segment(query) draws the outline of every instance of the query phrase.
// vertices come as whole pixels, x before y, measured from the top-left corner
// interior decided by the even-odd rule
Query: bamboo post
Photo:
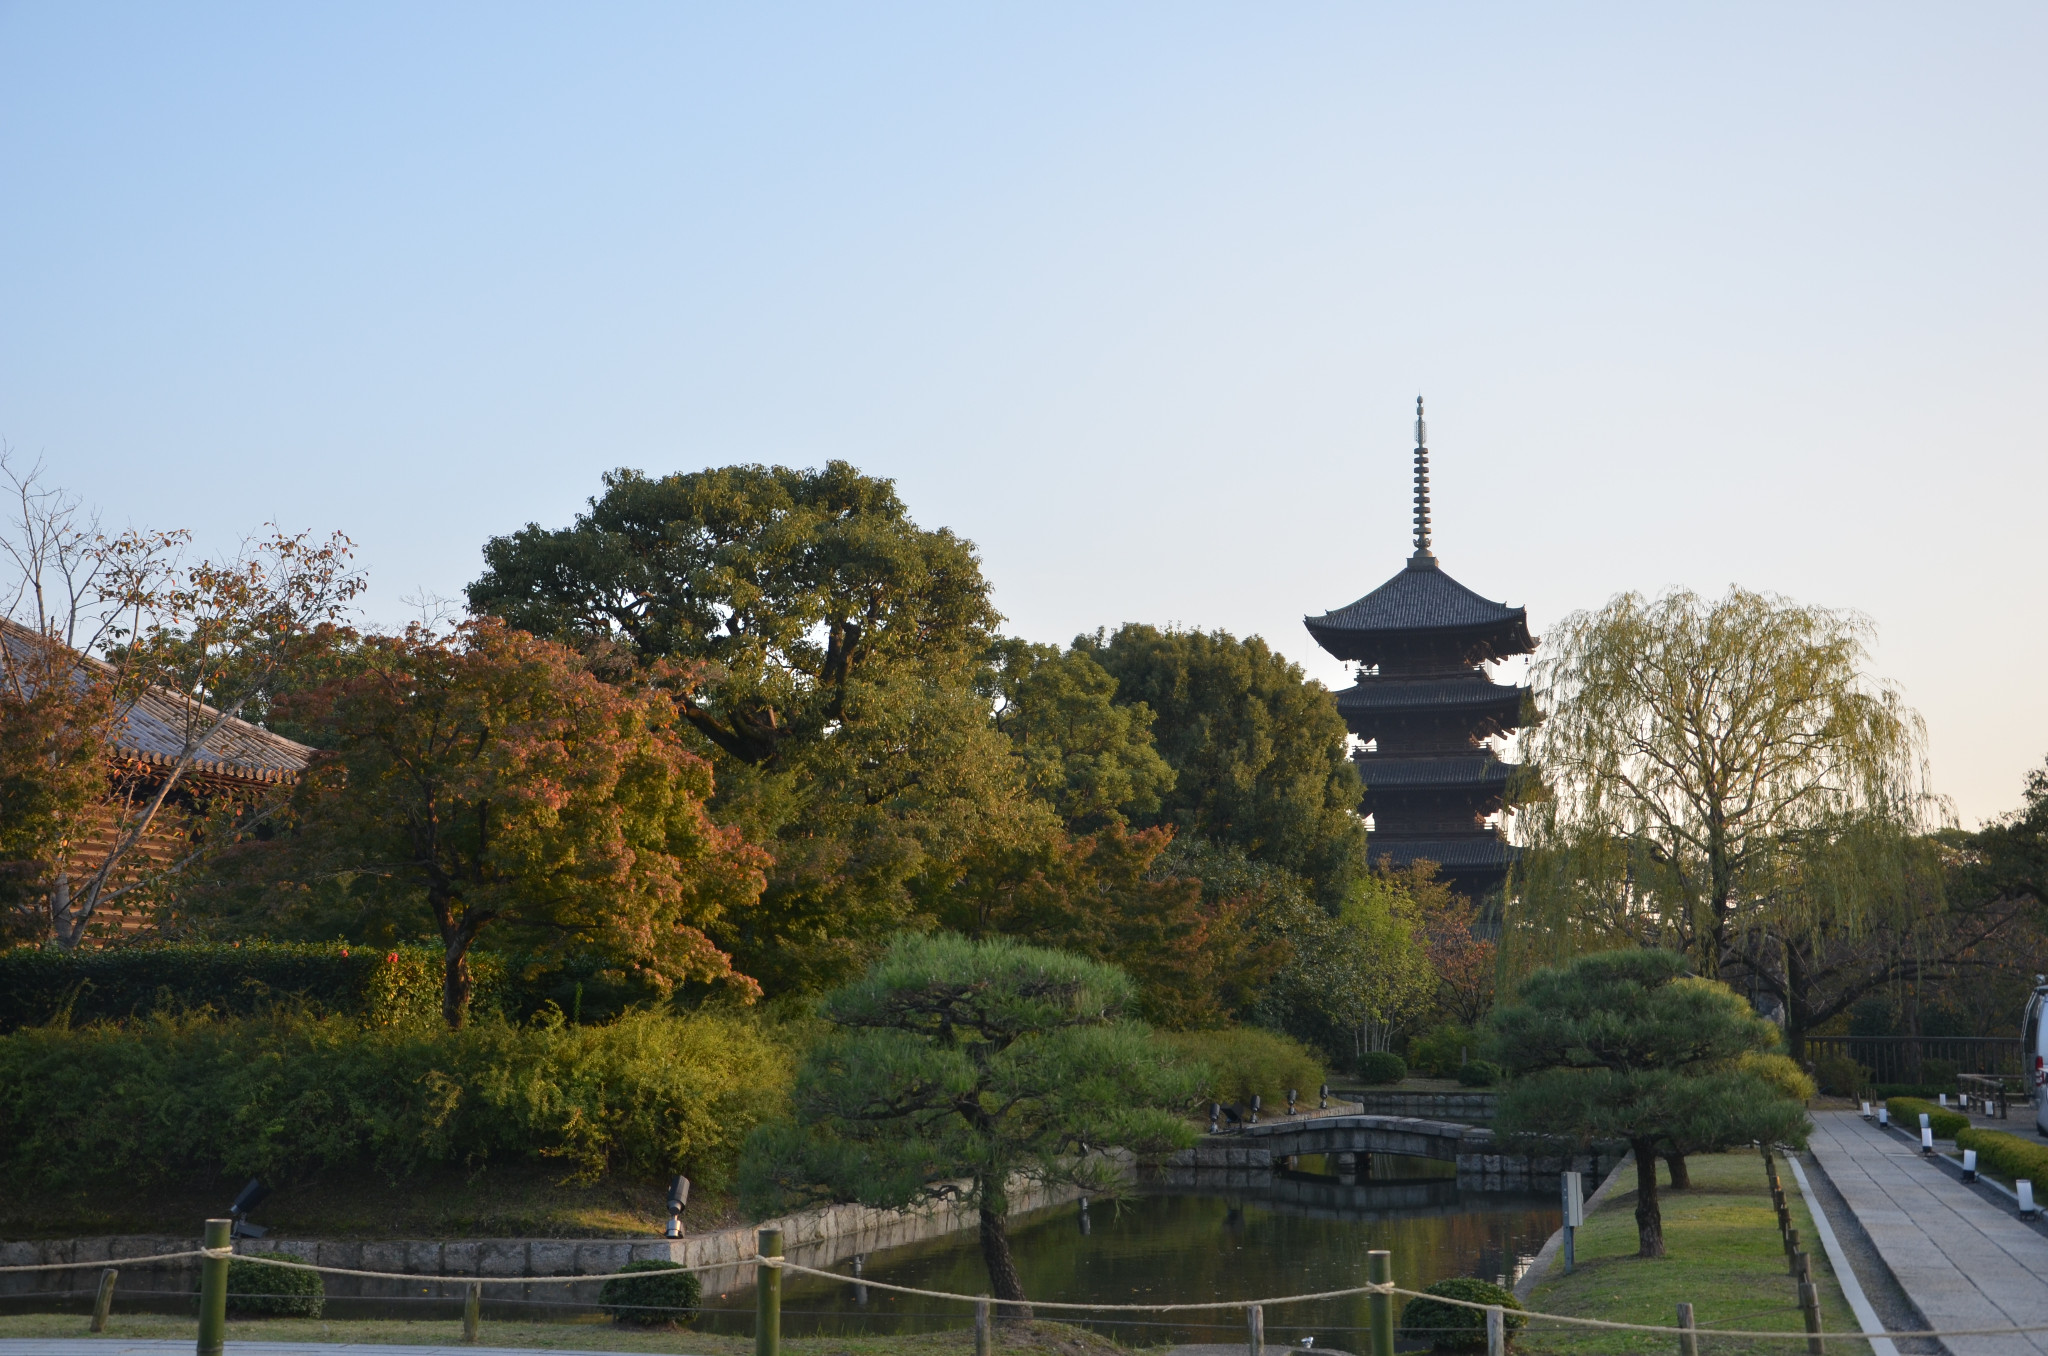
[[[1695,1327],[1694,1306],[1690,1303],[1678,1303],[1677,1308],[1677,1325],[1679,1332],[1678,1344],[1679,1356],[1699,1356],[1698,1339],[1694,1332]]]
[[[1369,1295],[1370,1356],[1394,1356],[1394,1297],[1390,1292],[1382,1291]],[[1391,1285],[1391,1253],[1386,1250],[1369,1250],[1367,1256],[1369,1282],[1375,1285]]]
[[[1247,1308],[1248,1341],[1247,1350],[1249,1356],[1263,1356],[1264,1344],[1263,1305],[1252,1305]]]
[[[472,1282],[466,1285],[462,1325],[462,1341],[466,1344],[476,1344],[480,1339],[480,1314],[481,1286],[480,1282]]]
[[[778,1228],[763,1228],[758,1231],[758,1257],[763,1260],[757,1267],[757,1299],[755,1356],[781,1356],[780,1332],[782,1272],[779,1266],[767,1264],[765,1259],[783,1257],[783,1232]]]
[[[1490,1305],[1486,1311],[1487,1348],[1488,1356],[1507,1356],[1505,1323],[1503,1307],[1499,1305]]]
[[[109,1315],[119,1269],[109,1268],[102,1272],[96,1297],[89,1331],[96,1334],[104,1331]]]
[[[990,1302],[985,1294],[975,1301],[974,1330],[974,1344],[975,1356],[991,1356]]]
[[[197,1356],[223,1356],[225,1333],[225,1303],[227,1288],[228,1258],[223,1255],[203,1257],[201,1261],[201,1278]],[[231,1246],[231,1221],[227,1219],[210,1219],[205,1222],[203,1247],[210,1250],[225,1250]]]
[[[1799,1298],[1807,1334],[1807,1351],[1810,1356],[1824,1356],[1820,1309],[1817,1286],[1811,1281],[1802,1281],[1799,1286]]]

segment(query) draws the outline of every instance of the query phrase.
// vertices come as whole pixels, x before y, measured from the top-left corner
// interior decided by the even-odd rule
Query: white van
[[[2048,1022],[2044,1022],[2044,1006],[2048,1006],[2048,976],[2037,975],[2037,983],[2028,1001],[2023,1028],[2023,1051],[2036,1111],[2037,1134],[2048,1138]]]

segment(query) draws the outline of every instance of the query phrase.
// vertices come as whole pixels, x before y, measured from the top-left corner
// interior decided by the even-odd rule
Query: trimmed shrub
[[[1457,1081],[1466,1087],[1493,1087],[1502,1081],[1504,1072],[1500,1066],[1488,1060],[1471,1060],[1457,1069]]]
[[[1855,1098],[1869,1085],[1869,1071],[1861,1064],[1844,1054],[1830,1052],[1819,1056],[1813,1061],[1814,1077],[1822,1091],[1832,1096]]]
[[[1436,1351],[1484,1351],[1487,1343],[1485,1311],[1442,1302],[1436,1299],[1414,1298],[1404,1305],[1399,1336],[1404,1340],[1426,1342]],[[1508,1289],[1471,1277],[1452,1277],[1426,1286],[1424,1294],[1484,1305],[1500,1305],[1504,1311],[1504,1325],[1510,1340],[1524,1325],[1523,1306]]]
[[[1358,1074],[1361,1081],[1370,1085],[1399,1083],[1407,1077],[1407,1064],[1400,1056],[1389,1052],[1371,1052],[1362,1056],[1358,1065]]]
[[[1742,1071],[1755,1074],[1769,1084],[1788,1100],[1804,1103],[1812,1099],[1818,1092],[1815,1083],[1789,1056],[1748,1051],[1739,1058],[1738,1066]]]
[[[679,1264],[668,1260],[648,1259],[629,1262],[619,1269],[623,1272],[647,1273],[643,1276],[615,1277],[602,1283],[598,1303],[611,1314],[615,1324],[639,1326],[671,1325],[693,1316],[701,1302],[701,1283],[697,1274],[682,1270]]]
[[[1463,1064],[1481,1056],[1485,1048],[1483,1042],[1470,1028],[1456,1024],[1446,1024],[1410,1041],[1406,1053],[1409,1068],[1429,1075],[1441,1077],[1455,1077]]]
[[[77,1025],[207,1009],[226,1015],[254,1015],[284,1004],[318,1015],[346,1015],[378,1027],[440,1024],[443,953],[437,946],[405,944],[395,948],[334,943],[250,943],[144,943],[64,952],[54,947],[17,947],[0,951],[0,1033],[62,1020]],[[506,991],[503,961],[488,953],[472,953],[473,1015],[495,1012]]]
[[[1937,1139],[1954,1139],[1958,1133],[1969,1128],[1972,1123],[1967,1115],[1955,1110],[1946,1109],[1933,1102],[1911,1097],[1891,1097],[1885,1104],[1894,1123],[1916,1132],[1919,1126],[1918,1117],[1922,1114],[1929,1114],[1931,1127]]]
[[[436,1027],[365,1029],[353,1019],[281,1013],[263,1017],[159,1016],[131,1027],[33,1028],[0,1038],[0,1178],[50,1183],[118,1180],[144,1185],[201,1173],[281,1182],[343,1165],[377,1168],[393,1179],[423,1167],[551,1158],[584,1181],[608,1170],[658,1178],[682,1172],[712,1187],[728,1179],[745,1135],[783,1106],[790,1077],[789,1053],[753,1020],[734,1016],[634,1013],[604,1027],[573,1027],[557,1019],[516,1026],[493,1018],[454,1031]]]
[[[1161,1033],[1157,1036],[1172,1048],[1181,1062],[1207,1068],[1199,1096],[1201,1100],[1248,1105],[1255,1094],[1261,1096],[1268,1111],[1285,1106],[1286,1091],[1292,1087],[1312,1106],[1319,1087],[1326,1079],[1324,1067],[1303,1044],[1287,1036],[1255,1026],[1213,1030]]]
[[[1955,1141],[1959,1149],[1973,1149],[1977,1151],[1979,1168],[2014,1181],[2027,1180],[2048,1188],[2048,1146],[2010,1133],[1970,1127],[1956,1132]]]
[[[229,1313],[260,1316],[320,1318],[324,1305],[324,1279],[319,1273],[263,1264],[251,1258],[270,1258],[291,1263],[305,1260],[287,1253],[248,1253],[229,1259],[227,1282],[227,1306]]]

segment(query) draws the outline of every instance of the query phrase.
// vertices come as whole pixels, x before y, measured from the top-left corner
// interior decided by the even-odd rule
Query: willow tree
[[[1527,739],[1527,762],[1538,789],[1517,817],[1525,845],[1512,943],[1523,951],[1558,953],[1630,943],[1663,946],[1688,953],[1697,973],[1712,976],[1761,936],[1773,941],[1780,964],[1817,930],[1852,930],[1887,909],[1906,907],[1922,882],[1909,852],[1894,849],[1922,826],[1935,804],[1925,788],[1924,729],[1895,688],[1868,673],[1871,627],[1863,617],[1736,588],[1714,601],[1681,589],[1654,600],[1628,592],[1597,611],[1568,616],[1548,635],[1533,676],[1544,721]]]

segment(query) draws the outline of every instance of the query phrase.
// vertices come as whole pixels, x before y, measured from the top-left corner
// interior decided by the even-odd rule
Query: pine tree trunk
[[[1639,1258],[1662,1258],[1665,1254],[1658,1194],[1657,1167],[1658,1158],[1654,1139],[1636,1139],[1632,1143],[1637,1169],[1637,1202],[1635,1213],[1639,1237]]]
[[[979,1212],[979,1238],[993,1296],[1004,1303],[998,1307],[998,1314],[1006,1321],[1022,1322],[1031,1320],[1032,1316],[1012,1254],[1007,1234],[1005,1211],[1006,1201],[998,1195],[992,1202],[985,1193]]]
[[[1689,1172],[1686,1154],[1673,1150],[1664,1155],[1671,1181],[1670,1185],[1673,1190],[1685,1190],[1690,1188]]]

